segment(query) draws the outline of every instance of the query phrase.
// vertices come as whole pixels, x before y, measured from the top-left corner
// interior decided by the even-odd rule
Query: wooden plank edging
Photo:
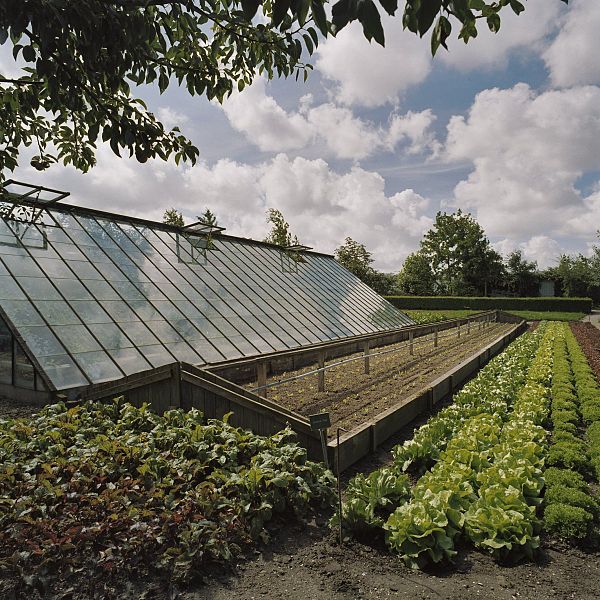
[[[412,396],[401,401],[381,414],[340,437],[339,449],[336,440],[328,442],[328,452],[331,464],[336,464],[336,454],[340,451],[340,472],[344,470],[373,451],[387,439],[413,420],[413,419],[459,387],[468,377],[501,351],[509,343],[526,330],[527,324],[523,320],[507,332],[444,374],[429,385]],[[367,436],[369,443],[364,442]],[[480,360],[485,357],[483,364]]]

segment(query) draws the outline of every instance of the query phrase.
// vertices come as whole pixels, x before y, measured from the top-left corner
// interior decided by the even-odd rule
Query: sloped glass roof
[[[331,256],[304,251],[293,254],[275,246],[220,234],[207,240],[206,236],[161,224],[63,205],[42,208],[27,221],[28,210],[23,209],[18,216],[5,210],[0,221],[0,309],[9,324],[53,387],[60,390],[103,382],[176,361],[202,365],[406,326],[412,321],[343,268]]]

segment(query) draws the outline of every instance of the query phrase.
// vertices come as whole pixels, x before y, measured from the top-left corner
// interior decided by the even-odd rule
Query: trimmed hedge
[[[428,310],[505,310],[579,312],[590,313],[592,309],[592,300],[588,298],[551,298],[543,297],[525,298],[503,297],[469,297],[447,296],[384,296],[387,300],[399,309]]]

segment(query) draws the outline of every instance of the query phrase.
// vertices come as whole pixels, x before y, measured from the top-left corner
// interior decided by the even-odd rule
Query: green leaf
[[[326,37],[328,33],[328,25],[325,10],[323,4],[320,0],[312,0],[311,5],[311,9],[313,18],[315,23],[322,35]]]
[[[442,4],[442,0],[424,0],[421,4],[417,14],[418,21],[417,30],[421,37],[429,30],[440,11]]]
[[[251,21],[257,13],[258,9],[261,4],[261,0],[241,0],[242,10],[244,16],[247,21]]]
[[[275,27],[279,26],[285,17],[289,10],[291,5],[291,0],[274,0],[273,4],[272,13],[272,23]]]
[[[379,13],[374,3],[370,0],[359,0],[357,12],[357,17],[362,25],[365,37],[370,41],[373,39],[378,43],[383,46],[385,45],[384,33]]]

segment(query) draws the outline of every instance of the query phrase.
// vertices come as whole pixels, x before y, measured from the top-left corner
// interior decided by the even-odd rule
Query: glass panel
[[[146,345],[157,344],[159,341],[143,322],[120,323],[122,329],[135,345]]]
[[[200,356],[195,352],[192,349],[189,345],[184,342],[179,343],[175,343],[165,344],[165,345],[173,355],[174,354],[178,361],[187,362],[193,365],[204,364],[204,362]]]
[[[67,326],[57,326],[53,327],[53,331],[59,338],[68,351],[73,353],[93,351],[103,349],[87,330],[83,325],[69,325]]]
[[[2,258],[8,269],[15,275],[26,276],[42,277],[45,275],[34,261],[33,259],[27,256],[22,256],[4,255]],[[50,258],[45,260],[51,260]]]
[[[35,389],[35,370],[29,359],[24,352],[21,346],[15,341],[15,380],[14,385],[18,387],[29,389]]]
[[[142,301],[130,301],[130,305],[136,312],[143,321],[150,321],[161,320],[164,318],[162,316],[152,304],[146,300]]]
[[[90,262],[86,261],[66,261],[68,265],[72,270],[77,277],[81,279],[98,279],[102,280],[104,278],[98,271]]]
[[[80,370],[68,355],[64,354],[63,355],[44,357],[39,357],[38,360],[45,373],[58,390],[62,390],[74,387],[87,386],[89,383]]]
[[[91,300],[89,301],[72,301],[71,304],[73,309],[84,323],[112,323],[113,319],[103,309],[98,302]]]
[[[55,285],[67,300],[90,300],[93,298],[90,294],[79,281],[72,279],[56,279]]]
[[[74,325],[82,323],[65,301],[37,301],[36,306],[45,318],[49,325]]]
[[[25,291],[28,297],[32,300],[57,300],[61,299],[61,296],[51,283],[46,278],[28,277],[17,277],[16,279]]]
[[[121,270],[117,266],[112,263],[106,262],[99,262],[96,266],[99,271],[100,271],[107,281],[125,281],[128,279]]]
[[[79,249],[74,244],[70,243],[64,243],[54,242],[53,247],[58,254],[64,259],[77,260],[83,260],[86,258]]]
[[[30,350],[37,359],[43,356],[47,356],[63,354],[65,350],[56,337],[47,326],[24,326],[19,328],[19,333]]]
[[[134,346],[115,323],[109,324],[93,324],[89,325],[89,329],[94,333],[102,345],[106,349],[117,349],[130,347]]]
[[[170,324],[165,321],[156,320],[152,322],[150,326],[152,330],[158,338],[162,343],[169,342],[178,342],[182,341],[182,337],[176,332]]]
[[[46,276],[49,278],[71,278],[74,276],[66,264],[62,260],[47,258],[38,258],[38,263],[43,271],[38,274],[21,271],[18,271],[20,275]]]
[[[114,287],[121,296],[126,300],[145,300],[144,295],[131,283],[127,281],[115,281],[113,284]]]
[[[108,283],[104,281],[94,280],[85,280],[83,282],[90,291],[96,300],[119,300],[119,295],[115,291]]]
[[[151,363],[153,367],[156,367],[175,362],[174,357],[161,345],[156,345],[140,346],[139,349],[146,359]]]
[[[151,368],[151,364],[134,348],[125,348],[127,349],[111,350],[109,352],[110,354],[127,376],[128,375],[143,371]]]
[[[101,301],[102,305],[105,309],[113,318],[116,322],[127,321],[135,321],[139,319],[131,309],[124,301],[115,300],[113,301]]]
[[[10,320],[15,326],[30,325],[43,325],[44,322],[32,304],[32,303],[27,300],[6,300],[2,302],[2,307]]]
[[[77,353],[74,357],[90,379],[95,383],[121,378],[123,375],[110,358],[104,351],[99,351],[95,352]]]
[[[11,333],[3,319],[0,318],[0,383],[12,384],[12,368],[13,346],[12,334]]]
[[[25,294],[21,290],[15,281],[13,277],[9,276],[0,276],[0,299],[26,299]]]

